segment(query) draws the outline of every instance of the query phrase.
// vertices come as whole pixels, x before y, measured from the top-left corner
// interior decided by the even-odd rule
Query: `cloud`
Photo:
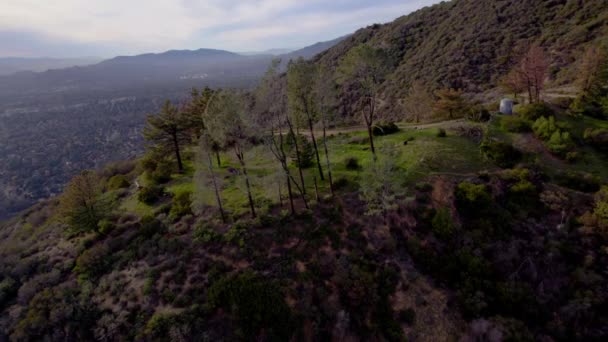
[[[52,1],[30,0],[3,0],[0,4],[0,33],[16,32],[45,38],[48,42],[39,46],[40,50],[53,42],[60,45],[79,46],[95,46],[132,53],[151,51],[160,51],[172,48],[188,48],[209,47],[245,50],[260,48],[280,47],[293,42],[316,41],[330,39],[350,32],[361,26],[391,20],[398,16],[439,1],[435,0],[333,0],[184,0],[56,0]],[[0,46],[0,55],[8,54]]]

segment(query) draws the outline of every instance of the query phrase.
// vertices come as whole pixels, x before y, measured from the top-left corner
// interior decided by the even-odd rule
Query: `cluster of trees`
[[[608,52],[606,48],[593,46],[586,51],[579,69],[579,76],[578,85],[580,88],[580,93],[571,106],[572,111],[576,114],[583,115],[588,115],[593,117],[602,118],[608,117]]]
[[[549,65],[548,60],[544,51],[539,45],[533,45],[528,50],[521,58],[514,68],[505,76],[502,83],[504,88],[511,93],[517,98],[517,94],[526,93],[528,98],[528,103],[535,103],[543,101],[541,97],[547,75]]]

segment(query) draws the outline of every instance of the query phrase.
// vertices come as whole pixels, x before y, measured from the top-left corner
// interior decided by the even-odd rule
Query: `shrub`
[[[544,102],[536,103],[521,106],[518,111],[518,114],[523,118],[530,121],[534,121],[542,117],[550,117],[554,115],[554,111]]]
[[[100,221],[98,225],[99,227],[99,233],[103,235],[107,235],[114,229],[114,225],[113,222],[107,219],[104,219]]]
[[[344,177],[338,177],[334,182],[333,187],[334,185],[334,190],[344,189],[347,188],[353,184],[350,180]]]
[[[267,340],[288,341],[292,335],[291,324],[291,311],[287,305],[279,288],[266,280],[249,272],[226,278],[222,278],[211,285],[208,291],[208,297],[207,305],[209,309],[222,308],[230,312],[237,321],[243,335],[254,340],[263,331]]]
[[[155,170],[149,173],[148,179],[155,184],[162,184],[166,183],[171,180],[171,176],[173,172],[173,166],[170,162],[164,161],[160,161],[162,162],[157,163]]]
[[[500,124],[502,129],[509,132],[518,133],[528,132],[531,131],[531,123],[527,120],[520,117],[514,116],[502,116]]]
[[[438,130],[436,136],[439,137],[447,137],[447,133],[445,129],[441,128],[439,129]]]
[[[379,122],[378,124],[374,125],[372,132],[373,136],[383,136],[393,134],[399,132],[399,129],[397,125],[393,122]]]
[[[472,141],[477,144],[480,144],[483,139],[484,135],[484,131],[481,127],[473,125],[462,125],[452,128],[458,136],[464,137]]]
[[[608,129],[587,129],[584,133],[584,140],[595,148],[604,152],[608,152]]]
[[[473,212],[477,211],[478,212],[488,208],[492,201],[492,197],[484,184],[479,184],[479,185],[468,182],[462,182],[457,187],[455,192],[456,200],[458,207],[466,211]]]
[[[221,239],[221,235],[212,229],[210,229],[202,225],[199,225],[199,226],[195,228],[193,235],[195,243],[196,242],[201,242],[206,243],[220,241]]]
[[[191,207],[192,203],[191,196],[192,198],[192,192],[186,191],[177,194],[172,200],[172,204],[171,209],[169,213],[170,218],[174,220],[178,219],[186,215],[191,215],[192,213]]]
[[[415,323],[416,317],[416,313],[413,308],[409,308],[402,310],[399,312],[399,316],[400,320],[411,326]]]
[[[554,132],[559,130],[555,123],[554,117],[550,117],[548,118],[544,117],[540,117],[534,122],[533,127],[534,132],[537,137],[545,141],[550,139]]]
[[[130,186],[130,182],[128,181],[127,177],[121,174],[113,176],[108,180],[107,184],[107,188],[110,190],[114,190],[127,188]]]
[[[141,168],[142,168],[146,171],[152,172],[157,169],[158,161],[150,156],[145,156],[147,157],[142,158],[140,162]]]
[[[160,221],[155,218],[151,216],[145,216],[141,219],[139,231],[140,235],[146,238],[150,238],[157,234],[162,233],[166,230],[164,225]]]
[[[124,161],[120,161],[111,163],[105,167],[100,171],[100,175],[106,178],[110,178],[116,175],[126,175],[130,173],[134,170],[136,166],[136,162],[132,160],[126,160]]]
[[[8,277],[0,281],[0,310],[17,294],[18,286],[17,282],[13,278]]]
[[[299,160],[300,164],[298,164],[298,155],[296,152],[294,136],[290,134],[287,137],[287,142],[290,148],[290,157],[294,166],[304,168],[308,168],[314,165],[314,150],[312,145],[305,135],[297,135],[297,140],[299,155]]]
[[[601,103],[597,101],[592,99],[584,94],[582,94],[575,99],[570,106],[570,111],[575,115],[584,115],[592,117],[601,119],[605,119],[608,112],[605,107]]]
[[[345,166],[347,170],[353,170],[353,171],[362,169],[357,158],[353,157],[349,157],[345,159]]]
[[[556,123],[554,117],[545,118],[544,116],[534,122],[533,128],[535,135],[539,138],[545,141],[546,146],[551,152],[559,155],[565,157],[567,152],[572,148],[573,142],[568,132],[561,130]]]
[[[483,155],[487,158],[493,161],[500,167],[505,168],[513,167],[522,157],[521,152],[508,143],[497,141],[486,140],[481,144],[480,149]]]
[[[96,279],[106,271],[111,263],[110,249],[104,244],[97,244],[83,252],[77,259],[74,271],[79,274],[81,279],[90,280]]]
[[[595,198],[595,202],[596,202],[594,210],[594,214],[598,217],[598,219],[604,223],[608,223],[608,186],[602,186],[600,190],[596,193]]]
[[[475,105],[470,108],[466,116],[466,119],[470,121],[477,122],[486,122],[490,120],[491,116],[489,110],[483,106],[479,105]]]
[[[580,155],[579,152],[573,151],[571,151],[566,153],[565,158],[568,163],[574,163],[580,159]]]
[[[568,132],[563,132],[558,130],[554,132],[546,143],[547,148],[553,153],[561,156],[565,156],[568,151],[572,148],[573,144],[572,140]]]
[[[570,108],[574,101],[572,98],[566,97],[560,97],[552,100],[552,104],[553,104],[563,110],[566,110]]]
[[[582,172],[566,171],[568,172],[561,172],[555,176],[555,180],[558,185],[562,186],[579,191],[588,193],[592,193],[596,192],[600,189],[601,183],[599,178],[588,173]]]
[[[432,220],[433,233],[439,237],[439,238],[444,240],[449,238],[453,235],[455,228],[450,212],[447,208],[440,208],[435,214]]]
[[[150,205],[154,204],[159,201],[164,194],[164,188],[160,186],[152,186],[148,187],[145,187],[140,190],[138,196],[138,200],[143,203]]]

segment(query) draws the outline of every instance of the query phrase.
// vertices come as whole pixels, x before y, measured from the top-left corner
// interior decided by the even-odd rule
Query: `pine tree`
[[[574,113],[581,115],[586,115],[594,117],[604,118],[608,116],[608,54],[604,48],[592,47],[586,51],[579,69],[579,76],[578,83],[580,87],[580,93],[574,101],[571,108]]]
[[[148,115],[143,133],[145,139],[152,144],[152,148],[164,151],[173,151],[177,162],[177,172],[182,173],[184,169],[182,158],[182,149],[184,145],[192,142],[192,129],[196,126],[197,122],[192,120],[192,116],[187,114],[187,111],[180,110],[168,100],[167,100],[162,108],[160,113],[153,115]]]
[[[436,112],[441,113],[447,113],[449,119],[453,119],[457,114],[462,113],[465,109],[465,101],[461,90],[447,88],[437,91],[436,95],[438,99],[434,106]]]

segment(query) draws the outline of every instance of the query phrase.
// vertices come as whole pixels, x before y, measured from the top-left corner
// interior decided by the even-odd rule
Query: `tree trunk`
[[[313,176],[314,185],[315,191],[315,196],[317,203],[321,200],[320,199],[318,188],[317,180],[316,176]]]
[[[295,209],[293,196],[292,191],[291,182],[289,174],[287,172],[286,177],[287,185],[288,189],[288,193],[290,204],[291,213],[292,215],[295,214]]]
[[[301,188],[303,195],[306,195],[306,191],[305,184],[301,164],[299,146],[297,141],[299,136],[298,132],[294,132],[293,126],[289,120],[288,121],[289,129],[291,134],[294,138],[294,145],[296,152],[296,157],[297,163],[302,189]]]
[[[278,196],[280,207],[282,207],[283,206],[281,186],[281,182],[278,182]]]
[[[274,139],[275,134],[273,129],[271,130],[273,139],[272,144],[270,147],[271,150],[277,159],[280,163],[283,170],[286,178],[291,211],[292,215],[295,214],[294,198],[293,194],[292,185],[292,181],[296,186],[302,196],[306,208],[308,208],[305,195],[302,191],[298,184],[290,173],[289,168],[287,162],[287,156],[284,149],[283,139],[283,135],[282,131],[279,125],[279,140],[278,145]]]
[[[243,174],[245,177],[246,186],[249,204],[252,217],[253,218],[257,217],[256,216],[255,208],[253,199],[251,191],[250,181],[248,175],[243,153],[240,149],[239,147],[235,146],[235,152],[240,163]]]
[[[221,164],[220,153],[219,151],[215,151],[216,159],[218,167],[219,168],[221,168]]]
[[[181,173],[182,173],[184,169],[181,157],[180,149],[177,137],[177,135],[176,133],[172,135],[173,139],[174,146],[174,150],[175,152],[178,165],[178,172]]]
[[[215,176],[215,174],[213,171],[213,164],[210,150],[207,151],[208,159],[208,168],[212,178],[212,182],[214,187],[215,193],[216,201],[218,205],[223,223],[226,223],[226,219],[225,214],[223,207],[219,190]]]
[[[373,124],[375,108],[375,98],[370,98],[369,109],[369,113],[368,115],[364,114],[364,117],[367,128],[370,144],[371,151],[375,160],[376,156],[375,149],[373,139]]]
[[[319,154],[317,143],[316,139],[314,135],[313,128],[312,120],[308,120],[309,122],[309,127],[315,153],[318,167],[319,174],[322,181],[325,179],[324,176],[322,167]]]
[[[373,139],[373,132],[372,125],[370,124],[368,124],[367,127],[368,134],[370,142],[370,145],[371,151],[375,159],[376,152],[375,154],[375,149]]]
[[[328,174],[329,185],[332,196],[334,195],[333,183],[331,170],[331,166],[328,151],[327,143],[326,130],[326,126],[324,122],[323,125],[323,142],[327,168]]]

